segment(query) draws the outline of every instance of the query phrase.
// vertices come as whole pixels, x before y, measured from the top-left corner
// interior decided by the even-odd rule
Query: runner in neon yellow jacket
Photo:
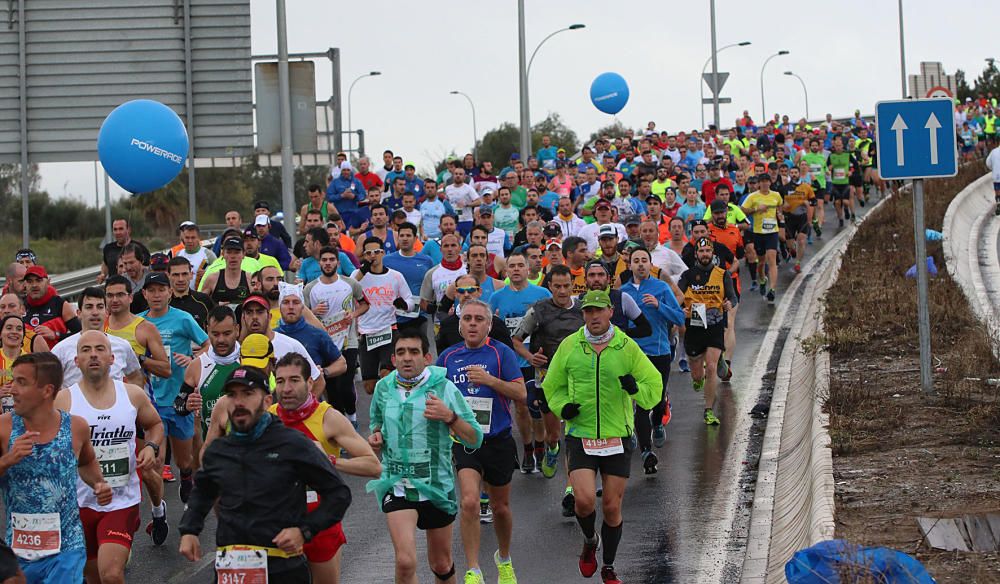
[[[615,326],[613,337],[598,355],[586,338],[586,325],[562,341],[550,364],[542,387],[551,411],[561,417],[564,405],[579,404],[579,414],[567,421],[566,434],[580,438],[625,438],[631,436],[634,424],[632,400],[645,409],[652,409],[662,397],[662,382],[660,374],[639,347],[637,343]],[[625,391],[619,378],[630,374],[634,379],[637,390],[633,396]]]

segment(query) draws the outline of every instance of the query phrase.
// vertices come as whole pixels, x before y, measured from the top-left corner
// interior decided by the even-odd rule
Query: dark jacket
[[[204,519],[217,501],[218,528],[216,534],[216,546],[249,545],[274,547],[272,540],[283,528],[307,526],[314,535],[341,521],[351,501],[351,491],[343,482],[325,455],[300,432],[283,425],[277,417],[272,416],[271,423],[256,440],[244,442],[227,435],[212,442],[204,453],[202,467],[194,477],[195,485],[180,524],[180,533],[199,535],[204,526]],[[288,559],[269,557],[269,571],[276,572],[294,568],[306,562],[305,555]],[[307,514],[306,485],[319,495],[319,507]]]

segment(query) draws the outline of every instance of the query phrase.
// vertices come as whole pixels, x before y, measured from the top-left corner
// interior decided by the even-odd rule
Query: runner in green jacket
[[[633,401],[644,409],[652,409],[662,398],[662,377],[634,340],[610,323],[613,310],[609,293],[603,290],[591,290],[583,297],[584,328],[564,339],[554,355],[543,383],[543,389],[550,409],[566,421],[566,446],[570,479],[575,495],[575,514],[585,539],[579,563],[580,573],[589,578],[597,571],[596,550],[604,540],[602,579],[605,583],[618,581],[613,564],[622,532],[621,504],[630,470],[632,450],[630,439],[633,432]],[[601,472],[603,491],[603,522],[600,538],[596,532],[596,473]]]

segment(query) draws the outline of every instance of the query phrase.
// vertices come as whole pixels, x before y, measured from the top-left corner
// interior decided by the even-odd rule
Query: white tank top
[[[436,302],[440,304],[444,297],[447,288],[452,283],[460,276],[467,274],[467,268],[464,263],[458,270],[447,269],[443,265],[439,265],[434,271],[431,276],[433,291],[435,295]]]
[[[77,476],[77,496],[79,506],[104,512],[128,508],[141,503],[140,483],[136,467],[136,422],[137,410],[130,400],[123,382],[114,380],[115,402],[111,408],[103,410],[94,408],[85,397],[78,384],[72,385],[69,389],[72,401],[70,413],[84,418],[90,427],[91,440],[106,482],[113,488],[112,502],[106,506],[99,505],[90,486]]]

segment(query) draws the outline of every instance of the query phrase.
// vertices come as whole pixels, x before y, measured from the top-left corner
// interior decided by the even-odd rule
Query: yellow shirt
[[[741,207],[749,214],[753,212],[753,232],[756,234],[763,234],[778,233],[778,228],[777,211],[781,207],[783,200],[780,194],[775,191],[769,191],[767,194],[756,191],[748,196]],[[757,212],[757,208],[761,205],[766,205],[768,208],[763,212]]]

